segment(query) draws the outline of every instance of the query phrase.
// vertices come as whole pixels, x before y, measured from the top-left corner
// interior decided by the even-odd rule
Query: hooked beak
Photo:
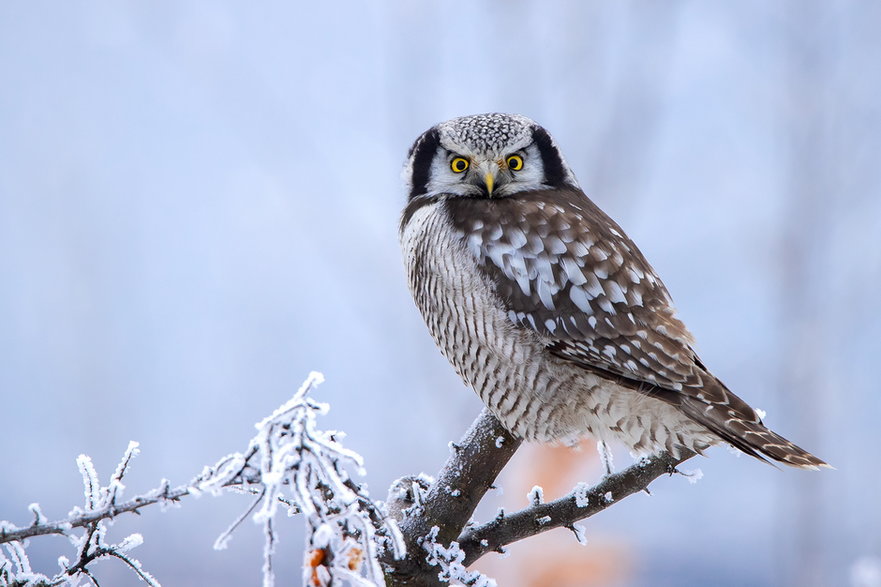
[[[495,185],[496,174],[499,170],[498,164],[493,161],[484,161],[477,165],[484,183],[488,195],[492,196]]]

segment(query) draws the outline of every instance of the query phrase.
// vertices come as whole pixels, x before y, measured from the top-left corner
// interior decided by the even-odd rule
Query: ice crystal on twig
[[[422,545],[427,553],[426,561],[431,565],[439,567],[438,578],[442,581],[452,584],[460,584],[470,587],[496,587],[496,581],[482,574],[478,571],[468,571],[465,565],[465,552],[461,550],[458,543],[454,541],[447,547],[437,543],[438,527],[434,526],[429,533],[422,541]]]
[[[388,544],[398,557],[404,556],[404,543],[395,521],[370,499],[366,489],[353,480],[349,470],[364,474],[362,457],[339,442],[343,435],[337,432],[318,430],[315,418],[328,412],[328,406],[313,400],[308,394],[324,379],[319,373],[312,373],[293,397],[257,425],[257,435],[252,439],[247,455],[233,454],[224,458],[194,481],[194,490],[215,491],[236,479],[257,495],[256,501],[215,543],[216,549],[225,547],[233,530],[249,515],[264,528],[264,587],[274,585],[272,558],[277,538],[273,522],[280,506],[286,506],[288,511],[302,513],[306,527],[307,543],[303,568],[305,585],[340,585],[343,581],[357,585],[383,584],[383,576],[376,552],[380,544]]]
[[[530,503],[535,506],[541,505],[544,501],[543,489],[541,486],[535,485],[530,491],[527,496]]]
[[[137,512],[149,504],[176,505],[185,495],[218,494],[231,490],[256,496],[252,504],[215,542],[215,548],[225,548],[235,528],[249,516],[264,527],[263,586],[270,587],[274,582],[272,558],[278,538],[274,520],[280,506],[290,514],[303,513],[308,539],[303,573],[308,585],[380,585],[384,581],[377,554],[380,548],[389,549],[398,559],[405,555],[404,541],[395,521],[389,517],[383,505],[371,501],[365,488],[351,479],[350,470],[363,475],[363,460],[358,454],[341,446],[342,433],[318,430],[315,419],[330,408],[307,396],[324,378],[313,372],[293,397],[257,425],[257,433],[246,452],[226,455],[185,485],[173,488],[163,479],[158,488],[122,503],[123,479],[139,447],[132,441],[106,486],[102,486],[91,459],[83,454],[76,459],[83,482],[84,506],[74,508],[64,520],[48,522],[36,503],[29,506],[35,522],[22,528],[0,520],[0,584],[39,587],[98,584],[89,567],[96,559],[111,557],[124,561],[148,586],[160,585],[128,552],[144,541],[140,534],[132,534],[115,545],[106,541],[106,523],[123,512]],[[25,538],[57,533],[68,537],[77,550],[73,561],[59,556],[60,572],[52,577],[33,572],[25,549]]]
[[[580,481],[573,490],[573,494],[576,506],[580,508],[585,508],[589,506],[589,498],[590,486]]]
[[[695,484],[703,478],[703,471],[699,468],[695,468],[697,469],[689,470],[677,469],[677,472],[681,475],[687,478],[690,484]]]
[[[107,521],[115,515],[115,509],[124,489],[123,480],[131,461],[139,452],[138,443],[130,442],[107,486],[101,485],[96,469],[88,456],[80,455],[76,462],[83,480],[84,494],[84,507],[74,507],[66,521],[48,522],[36,503],[28,506],[35,519],[30,528],[39,531],[33,534],[61,534],[67,536],[76,549],[74,562],[63,556],[58,559],[61,570],[52,577],[32,571],[23,539],[13,539],[22,530],[6,522],[0,522],[0,534],[4,549],[0,549],[0,584],[47,587],[64,585],[70,587],[81,585],[85,581],[97,586],[90,565],[97,560],[109,557],[119,559],[131,568],[139,578],[152,587],[160,587],[159,582],[141,566],[139,561],[130,556],[129,551],[144,543],[141,534],[131,534],[115,545],[106,541]]]

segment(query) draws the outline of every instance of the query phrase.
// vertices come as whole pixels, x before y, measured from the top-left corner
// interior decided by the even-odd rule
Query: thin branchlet
[[[100,585],[90,565],[101,558],[116,558],[125,564],[150,587],[160,583],[128,553],[144,540],[135,533],[114,544],[107,540],[107,521],[126,513],[135,513],[152,504],[175,505],[188,495],[219,494],[230,491],[254,495],[254,501],[218,538],[214,547],[225,548],[233,531],[249,516],[264,527],[263,587],[274,586],[273,552],[278,538],[274,520],[280,506],[289,514],[302,513],[307,535],[303,569],[304,585],[386,585],[459,583],[476,587],[491,587],[495,581],[466,567],[489,551],[504,552],[505,545],[557,527],[569,528],[581,544],[586,543],[584,527],[575,523],[609,507],[630,494],[644,490],[659,475],[678,473],[676,466],[694,454],[686,452],[676,457],[664,453],[607,476],[592,488],[581,482],[565,497],[546,503],[538,486],[529,493],[529,507],[510,514],[500,509],[497,516],[482,525],[470,518],[475,508],[520,444],[485,410],[460,442],[454,444],[446,464],[435,479],[422,475],[404,478],[393,485],[388,505],[374,501],[352,475],[364,473],[363,458],[341,445],[341,433],[319,430],[315,420],[329,408],[308,396],[322,378],[314,373],[290,400],[257,425],[257,433],[245,452],[226,455],[186,484],[173,488],[166,479],[151,491],[123,501],[123,481],[138,450],[136,442],[129,445],[106,486],[101,484],[91,460],[83,454],[76,460],[83,480],[83,504],[64,519],[48,522],[36,503],[28,507],[34,516],[31,525],[20,527],[0,521],[0,584],[46,587],[89,584]],[[50,534],[66,535],[77,549],[73,562],[59,557],[60,572],[52,576],[33,572],[25,548],[25,539]],[[689,473],[692,482],[700,473]]]
[[[0,522],[0,584],[38,586],[79,585],[81,580],[99,585],[90,565],[101,558],[118,558],[149,586],[159,586],[159,582],[127,552],[144,541],[139,534],[132,534],[118,543],[107,542],[107,522],[127,512],[138,514],[146,506],[178,504],[184,496],[231,491],[256,495],[254,502],[215,542],[217,548],[225,547],[233,531],[248,516],[264,528],[263,586],[274,585],[273,555],[278,536],[274,521],[280,505],[288,514],[303,513],[308,535],[307,563],[311,552],[319,550],[324,554],[316,565],[303,565],[311,584],[339,584],[343,580],[360,584],[381,584],[383,575],[378,558],[378,546],[391,549],[397,557],[405,556],[404,542],[395,521],[388,516],[383,505],[372,501],[364,488],[352,479],[350,471],[363,475],[363,457],[341,445],[341,433],[318,430],[316,418],[328,412],[329,407],[308,396],[324,378],[314,372],[292,398],[259,424],[246,452],[227,455],[185,484],[174,488],[165,479],[153,490],[123,502],[124,478],[138,452],[137,443],[131,443],[105,486],[101,482],[89,456],[80,455],[76,461],[83,480],[84,506],[75,508],[67,518],[48,522],[34,503],[29,508],[35,517],[31,524],[20,528],[8,522]],[[25,539],[50,534],[66,535],[77,549],[73,562],[60,558],[61,571],[52,577],[32,572],[25,547]]]

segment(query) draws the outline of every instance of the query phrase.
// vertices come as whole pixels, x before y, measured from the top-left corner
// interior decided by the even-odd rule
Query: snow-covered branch
[[[437,538],[439,528],[435,526],[422,542],[423,549],[428,553],[425,559],[428,564],[439,569],[437,576],[440,581],[464,585],[470,587],[497,587],[496,581],[484,575],[478,571],[467,571],[466,553],[462,550],[457,542],[452,542],[448,547],[438,543]]]
[[[570,528],[580,543],[585,543],[584,529],[576,523],[617,503],[627,496],[647,489],[648,485],[659,476],[678,472],[676,466],[695,454],[684,450],[680,458],[664,453],[644,459],[624,470],[606,476],[592,488],[581,482],[568,495],[547,503],[543,502],[539,492],[533,491],[532,505],[512,514],[499,513],[494,519],[484,524],[467,527],[458,539],[458,543],[465,556],[465,563],[470,564],[489,551],[500,551],[506,545],[558,527]]]
[[[73,530],[86,527],[98,522],[116,517],[123,513],[136,512],[143,508],[155,504],[170,504],[178,502],[181,498],[191,494],[191,488],[188,484],[171,488],[167,480],[163,480],[157,488],[129,500],[111,503],[92,509],[75,507],[66,519],[49,521],[41,513],[37,513],[33,523],[27,526],[18,527],[6,521],[0,522],[0,544],[18,542],[31,537],[53,534],[68,535]],[[85,464],[95,471],[88,456],[81,454],[76,463],[82,468]],[[31,511],[39,511],[39,504],[31,504]],[[129,448],[137,448],[137,442],[131,442]],[[228,485],[241,484],[236,480],[231,480]],[[116,493],[117,498],[121,493],[121,487]],[[134,450],[132,454],[137,454],[138,450]]]
[[[388,509],[396,513],[409,552],[438,552],[425,541],[447,548],[454,548],[453,543],[468,522],[477,506],[522,442],[509,434],[489,411],[483,410],[459,443],[450,443],[451,454],[436,479],[425,487],[420,479],[413,483],[411,491],[399,491],[408,484],[400,481],[393,485],[388,501]],[[390,585],[422,585],[443,584],[438,577],[438,568],[423,556],[410,556],[400,560],[395,559],[392,552],[385,552],[382,559],[386,569],[386,582]]]
[[[387,585],[428,585],[461,584],[487,587],[494,584],[492,580],[465,568],[489,551],[502,551],[505,545],[559,527],[569,527],[580,542],[584,542],[584,530],[577,522],[613,505],[629,495],[646,489],[653,480],[666,473],[675,473],[677,465],[695,455],[685,450],[679,458],[663,453],[641,461],[618,473],[608,475],[593,487],[580,483],[568,496],[544,504],[540,488],[534,488],[530,495],[531,506],[512,514],[501,513],[489,522],[479,525],[470,520],[475,508],[520,445],[520,441],[508,434],[492,414],[484,410],[458,444],[451,444],[451,453],[436,481],[425,477],[401,479],[393,486],[388,499],[389,511],[396,512],[409,552],[428,552],[428,556],[409,556],[403,560],[384,559]]]
[[[495,519],[480,525],[471,519],[477,506],[521,444],[485,409],[458,443],[450,443],[450,456],[435,480],[423,474],[401,478],[392,487],[386,504],[373,501],[351,474],[364,474],[362,457],[341,445],[342,433],[318,429],[317,418],[328,412],[328,405],[314,401],[309,394],[323,379],[314,372],[293,397],[260,423],[245,452],[227,455],[184,485],[172,488],[164,479],[156,489],[124,501],[124,478],[139,448],[131,442],[106,486],[102,484],[89,456],[82,455],[76,460],[84,485],[84,506],[74,508],[64,520],[48,521],[36,503],[30,507],[34,522],[22,527],[0,521],[0,584],[33,587],[98,585],[90,566],[97,559],[114,558],[126,563],[148,586],[160,585],[129,553],[144,541],[140,534],[133,534],[115,543],[107,539],[108,523],[117,516],[153,505],[177,504],[186,496],[208,493],[216,496],[230,490],[255,496],[252,505],[215,541],[215,548],[225,548],[233,531],[248,517],[264,528],[263,586],[272,587],[274,580],[272,559],[278,537],[273,523],[279,510],[303,516],[307,540],[303,565],[303,584],[315,587],[349,585],[432,585],[459,584],[476,587],[493,587],[495,581],[466,567],[491,550],[501,551],[505,545],[559,527],[568,527],[582,543],[585,531],[576,523],[645,488],[658,476],[676,471],[675,467],[693,454],[674,457],[664,453],[607,476],[592,488],[581,483],[566,497],[545,504],[540,487],[530,493],[530,506],[513,514],[500,513]],[[49,534],[67,535],[76,550],[74,558],[59,557],[60,571],[50,576],[33,571],[27,555],[27,539]]]
[[[25,528],[18,528],[5,521],[0,522],[0,583],[8,585],[36,587],[65,585],[76,586],[85,581],[97,584],[89,566],[99,559],[116,558],[130,567],[148,586],[158,587],[159,583],[144,569],[138,561],[129,555],[129,551],[143,543],[141,534],[131,534],[118,543],[107,542],[107,520],[122,511],[117,501],[124,489],[123,480],[132,460],[139,452],[138,443],[131,441],[107,486],[102,486],[91,459],[85,455],[77,457],[77,465],[83,480],[84,492],[84,507],[74,507],[65,521],[47,522],[38,504],[31,504],[30,509],[34,516],[33,524]],[[76,552],[73,562],[65,556],[58,557],[60,571],[51,576],[33,571],[27,554],[25,537],[59,533],[68,537]],[[137,511],[130,507],[124,511]]]
[[[76,460],[84,483],[85,505],[73,509],[65,520],[47,521],[37,504],[32,504],[33,524],[21,527],[0,521],[0,584],[34,587],[65,585],[98,584],[89,567],[97,559],[111,557],[121,560],[151,587],[160,584],[127,553],[144,541],[140,534],[133,534],[115,544],[106,541],[107,523],[124,512],[137,512],[148,505],[177,503],[187,495],[219,494],[228,489],[256,495],[254,504],[217,539],[215,547],[224,549],[233,530],[248,516],[263,525],[265,537],[263,583],[266,587],[273,585],[272,557],[277,536],[272,523],[280,506],[290,513],[303,513],[309,543],[304,556],[304,583],[317,586],[342,584],[374,585],[383,583],[377,552],[380,547],[398,557],[404,557],[404,544],[395,521],[387,516],[382,505],[372,502],[364,488],[352,480],[349,470],[364,474],[362,457],[340,445],[341,433],[318,430],[315,418],[328,412],[328,406],[314,401],[308,394],[324,379],[314,372],[295,395],[257,426],[257,433],[244,453],[234,453],[207,467],[189,483],[172,489],[165,479],[157,489],[123,502],[123,479],[133,458],[138,452],[137,443],[131,443],[106,486],[102,486],[90,458],[82,455]],[[66,535],[77,549],[74,561],[59,557],[60,572],[51,576],[33,572],[27,555],[25,539],[48,534]]]

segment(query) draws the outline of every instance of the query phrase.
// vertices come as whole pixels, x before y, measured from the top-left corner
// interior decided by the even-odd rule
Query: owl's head
[[[526,191],[566,187],[578,187],[575,178],[553,140],[546,130],[530,119],[520,115],[493,113],[460,117],[438,124],[421,135],[410,150],[404,173],[410,199],[428,196],[444,195],[477,198],[499,198]]]

